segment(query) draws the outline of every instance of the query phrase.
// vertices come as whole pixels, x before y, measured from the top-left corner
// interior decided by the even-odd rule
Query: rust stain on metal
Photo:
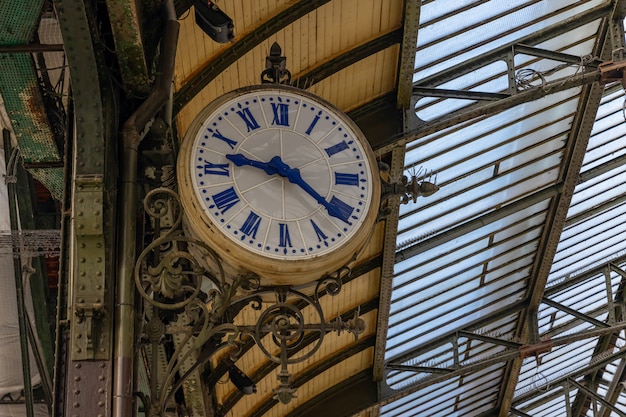
[[[24,105],[28,118],[31,124],[27,123],[18,123],[20,126],[20,142],[25,141],[27,146],[22,146],[23,154],[26,162],[60,161],[60,157],[51,131],[48,122],[48,118],[36,83],[30,82],[19,95],[20,99]],[[30,139],[31,145],[37,146],[37,149],[33,149],[28,146],[28,139]]]

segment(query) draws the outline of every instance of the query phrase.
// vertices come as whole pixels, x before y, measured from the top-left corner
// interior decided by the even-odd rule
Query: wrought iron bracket
[[[399,198],[400,204],[407,204],[410,202],[416,203],[418,197],[428,197],[437,192],[440,188],[436,184],[436,177],[433,181],[433,173],[427,173],[421,169],[413,173],[410,178],[404,174],[398,179],[391,179],[388,174],[390,170],[390,166],[379,161],[379,169],[381,173],[381,181],[382,187],[381,200],[381,204],[379,212],[379,220],[386,218],[391,212],[387,204],[388,200],[394,197]]]
[[[366,323],[360,316],[360,309],[356,308],[352,318],[327,320],[319,299],[324,293],[332,296],[340,293],[343,280],[352,273],[348,266],[306,286],[261,286],[259,277],[251,273],[227,277],[216,253],[204,243],[181,233],[182,213],[179,196],[170,189],[160,188],[148,193],[144,201],[145,210],[155,228],[155,239],[146,246],[139,256],[135,269],[135,286],[146,304],[151,306],[150,318],[144,325],[144,336],[150,341],[153,351],[160,348],[160,333],[171,336],[175,351],[169,356],[166,373],[151,383],[151,392],[140,394],[150,417],[161,414],[179,387],[197,384],[198,368],[224,348],[228,348],[227,357],[234,361],[243,353],[242,347],[252,340],[267,358],[281,366],[278,376],[279,386],[274,389],[275,398],[284,403],[289,403],[295,394],[289,366],[309,359],[319,350],[327,333],[352,333],[356,339],[365,329]],[[256,324],[234,326],[231,320],[244,307],[260,311]],[[163,218],[171,218],[166,227],[161,228]],[[310,348],[300,350],[304,344],[310,344]],[[207,262],[212,265],[210,271]]]
[[[614,61],[607,62],[600,64],[598,68],[600,72],[600,78],[599,83],[604,86],[608,83],[613,82],[620,82],[625,89],[626,87],[626,73],[623,71],[626,67],[626,60],[614,62]]]

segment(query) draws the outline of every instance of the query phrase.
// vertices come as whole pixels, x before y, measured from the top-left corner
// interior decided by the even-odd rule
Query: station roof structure
[[[273,416],[383,417],[444,416],[501,417],[626,416],[626,163],[626,67],[624,29],[626,0],[454,0],[217,0],[213,2],[234,24],[234,37],[226,42],[214,40],[196,23],[194,1],[124,1],[7,0],[0,10],[0,91],[4,105],[2,124],[20,150],[22,165],[58,204],[57,213],[79,210],[72,191],[76,181],[102,174],[105,185],[119,180],[111,167],[124,164],[117,157],[117,135],[129,121],[141,126],[145,148],[138,148],[146,186],[152,160],[167,160],[158,144],[167,143],[175,153],[196,114],[226,92],[258,83],[273,45],[279,45],[291,77],[289,83],[317,95],[346,112],[360,126],[378,158],[390,195],[383,203],[384,214],[338,295],[319,298],[327,318],[349,320],[356,310],[367,326],[356,340],[351,334],[328,334],[318,352],[291,368],[296,397],[284,405],[274,396],[279,368],[253,345],[233,362],[256,383],[257,393],[245,396],[228,380],[223,355],[212,358],[206,392],[186,391],[182,399],[191,415],[234,417]],[[151,109],[145,104],[157,89],[163,57],[173,57],[172,94],[166,105]],[[175,43],[168,42],[168,25],[161,26],[167,8],[175,13]],[[243,308],[232,320],[241,326],[258,317],[258,313]],[[60,270],[59,288],[72,287],[72,273]],[[150,386],[145,372],[139,372],[139,388]],[[69,247],[72,237],[65,233],[63,247]],[[211,406],[193,406],[200,399]],[[316,345],[311,339],[302,352]]]

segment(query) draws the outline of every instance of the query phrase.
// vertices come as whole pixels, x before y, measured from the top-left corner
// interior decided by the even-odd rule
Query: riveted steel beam
[[[549,82],[541,87],[532,88],[503,99],[482,104],[471,105],[463,109],[454,112],[435,120],[421,123],[418,127],[403,134],[390,137],[378,144],[374,150],[378,153],[385,153],[397,146],[403,146],[414,140],[469,120],[484,116],[496,114],[521,104],[576,87],[587,85],[599,81],[600,77],[599,71],[591,71],[576,77],[567,77]]]
[[[106,287],[105,238],[103,230],[103,212],[104,182],[101,176],[82,176],[75,180],[74,201],[74,227],[76,246],[74,254],[75,266],[73,273],[74,281],[71,304],[74,312],[71,329],[71,359],[75,361],[79,360],[108,359],[111,353],[110,346],[112,337],[110,326],[112,322],[111,311],[106,301]]]
[[[112,236],[105,236],[106,224],[105,219],[113,213],[104,206],[109,197],[106,191],[107,182],[105,160],[107,145],[105,113],[102,100],[106,100],[107,95],[100,87],[100,68],[98,64],[102,62],[93,46],[91,30],[92,24],[90,13],[82,3],[66,4],[65,0],[55,0],[54,4],[65,43],[74,95],[73,99],[76,118],[75,124],[74,175],[73,188],[70,192],[73,198],[71,210],[73,217],[73,269],[70,279],[73,297],[69,302],[69,306],[73,311],[69,318],[71,325],[71,342],[70,357],[72,361],[91,360],[106,360],[110,358],[112,337],[111,330],[112,321],[110,299],[111,289],[107,285],[107,242]]]
[[[600,79],[600,72],[596,70],[587,72],[580,77],[559,79],[548,83],[541,88],[528,89],[503,99],[485,103],[478,103],[452,113],[433,121],[419,123],[415,128],[400,135],[393,136],[376,144],[376,153],[384,153],[389,152],[393,146],[404,146],[409,142],[427,135],[468,120],[487,115],[495,114],[526,102],[536,100],[544,96],[575,87],[594,83]],[[551,26],[486,53],[471,59],[414,83],[414,87],[432,88],[471,72],[495,61],[506,60],[516,46],[522,44],[522,48],[548,40],[603,17],[607,16],[611,12],[612,6],[609,2],[571,17],[563,22]]]
[[[416,347],[396,357],[388,359],[386,363],[402,363],[410,360],[424,353],[432,350],[452,340],[456,337],[456,331],[450,331],[425,344]],[[503,318],[520,312],[526,305],[524,300],[519,300],[508,305],[499,310],[490,313],[489,316],[478,319],[467,325],[465,329],[475,329],[483,327],[491,323]]]
[[[384,375],[385,361],[385,354],[388,330],[388,325],[390,313],[393,282],[393,276],[396,257],[395,253],[397,234],[399,219],[399,208],[400,204],[399,199],[395,198],[389,200],[388,204],[390,211],[390,215],[386,218],[385,223],[383,250],[383,259],[381,271],[378,314],[376,340],[374,355],[373,376],[375,381],[382,381]],[[405,152],[404,148],[394,148],[391,155],[391,162],[389,176],[392,178],[399,178],[404,169],[404,162]]]
[[[386,369],[390,370],[405,371],[421,373],[440,374],[447,374],[453,372],[453,370],[445,368],[441,368],[421,366],[416,366],[397,364],[388,364]]]
[[[518,43],[513,46],[513,50],[515,54],[523,54],[556,61],[567,63],[574,65],[581,65],[581,57],[579,56],[539,48],[521,43]],[[601,61],[594,57],[590,62],[585,63],[585,67],[597,68],[601,62]]]
[[[542,255],[537,257],[530,274],[529,290],[527,297],[529,304],[527,313],[537,309],[543,298],[546,284],[561,235],[566,223],[567,212],[576,186],[579,178],[583,160],[604,89],[598,82],[584,87],[581,93],[578,109],[565,148],[567,152],[564,156],[559,175],[563,182],[563,191],[557,195],[550,205],[544,230],[537,253]],[[604,18],[597,32],[596,43],[591,54],[605,60],[610,56],[612,45],[608,38],[617,7],[621,0],[611,3],[607,3],[605,12],[597,17]],[[500,417],[506,416],[511,405],[522,364],[522,359],[518,358],[507,365],[502,387],[499,393],[498,405]],[[522,341],[527,340],[528,334],[527,317],[520,317],[520,324],[518,328],[518,335]]]
[[[624,300],[623,295],[623,291],[626,286],[626,276],[622,270],[613,265],[608,264],[602,272],[605,278],[607,302],[606,306],[608,311],[607,320],[610,324],[615,324],[616,319],[623,320],[623,313],[621,310]],[[609,333],[599,338],[593,352],[593,356],[604,354],[615,349],[618,337],[618,333]],[[573,416],[579,416],[586,415],[590,406],[590,396],[584,391],[579,391],[576,395],[576,397],[572,404]],[[607,370],[605,369],[598,369],[584,377],[589,389],[597,390],[600,383],[601,375]],[[613,295],[611,280],[611,271],[616,271],[622,278],[619,286],[615,294]],[[613,402],[617,399],[614,395]],[[620,377],[614,375],[614,379]],[[609,397],[609,392],[606,396]]]
[[[63,381],[55,381],[55,387],[63,387],[65,398],[56,405],[56,410],[63,410],[64,415],[94,415],[110,416],[111,408],[113,297],[113,248],[115,208],[116,152],[115,133],[118,129],[112,116],[113,103],[108,72],[101,49],[94,46],[99,44],[92,32],[97,25],[92,3],[80,1],[54,0],[54,6],[63,38],[72,86],[72,103],[74,112],[73,131],[69,133],[73,147],[68,153],[69,163],[73,168],[67,192],[69,204],[67,209],[70,216],[65,251],[68,257],[68,285],[59,287],[68,293],[60,295],[60,299],[67,299],[69,334],[64,333],[57,338],[62,345],[58,352],[65,358],[59,374]]]
[[[410,106],[412,93],[411,88],[413,81],[417,45],[421,6],[422,1],[410,0],[405,0],[404,4],[403,31],[398,72],[397,91],[397,108],[407,109]]]
[[[511,94],[461,90],[444,89],[436,88],[431,88],[415,86],[413,89],[414,96],[425,97],[432,97],[449,98],[471,100],[493,101],[505,99],[510,97]]]
[[[604,263],[582,273],[565,278],[560,281],[549,286],[545,291],[544,295],[548,297],[561,291],[571,286],[574,286],[595,275],[602,274],[608,268],[615,268],[616,272],[623,276],[619,271],[620,270],[616,265],[626,262],[626,255],[614,259],[608,264]]]
[[[602,321],[596,319],[566,306],[562,304],[545,297],[542,298],[542,303],[548,305],[564,312],[584,321],[588,322],[592,324],[597,327],[610,327],[610,325]]]
[[[615,404],[617,400],[621,394],[623,388],[622,384],[626,379],[626,361],[622,358],[617,366],[615,371],[614,376],[609,385],[606,392],[605,399],[611,404]],[[600,413],[600,417],[610,417],[611,409],[608,407],[603,407]]]
[[[574,379],[604,367],[609,364],[623,357],[625,353],[623,349],[620,349],[608,355],[604,355],[594,361],[590,364],[563,375],[559,375],[554,379],[549,381],[550,386],[558,386],[563,384],[568,379]],[[546,388],[542,385],[538,385],[535,389],[528,390],[515,397],[512,403],[512,407],[519,407],[520,404],[524,404],[537,395],[537,391]]]
[[[520,417],[533,417],[528,414],[514,408],[511,408],[510,412],[515,415],[516,415]]]
[[[603,406],[612,411],[621,417],[626,417],[626,413],[622,410],[619,409],[612,404],[607,401],[596,393],[590,390],[586,387],[573,379],[568,379],[568,383],[572,385],[577,388],[579,393],[581,392],[591,397],[595,400],[601,403]]]
[[[67,382],[65,387],[66,393],[63,416],[109,416],[111,408],[110,402],[111,393],[109,388],[111,383],[111,361],[101,360],[94,361],[86,361],[74,362],[67,368]]]
[[[398,390],[394,390],[385,383],[379,384],[380,394],[379,403],[382,405],[391,403],[427,387],[453,378],[468,375],[496,364],[507,362],[522,357],[525,353],[525,349],[508,349],[503,352],[491,356],[485,359],[478,360],[469,364],[446,368],[449,372],[434,372],[428,377],[421,379],[414,384],[410,384]],[[560,346],[620,331],[626,328],[626,321],[613,326],[606,328],[588,330],[565,336],[555,338],[551,340],[552,346]],[[624,354],[623,350],[600,358],[593,365],[579,369],[567,375],[560,376],[554,381],[550,381],[551,385],[561,384],[564,380],[593,371],[602,367],[620,357]],[[525,393],[515,399],[516,404],[528,399],[532,394]]]
[[[518,348],[522,345],[519,343],[488,336],[472,332],[462,331],[458,331],[458,337],[463,337],[469,339],[473,339],[478,340],[489,343],[503,346],[511,348]]]

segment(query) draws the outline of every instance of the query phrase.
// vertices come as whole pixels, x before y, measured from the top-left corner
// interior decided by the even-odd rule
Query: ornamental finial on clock
[[[270,53],[266,58],[266,69],[261,72],[261,84],[285,84],[289,85],[291,82],[291,73],[286,68],[286,57],[281,55],[282,51],[278,43],[274,42],[270,49]]]

